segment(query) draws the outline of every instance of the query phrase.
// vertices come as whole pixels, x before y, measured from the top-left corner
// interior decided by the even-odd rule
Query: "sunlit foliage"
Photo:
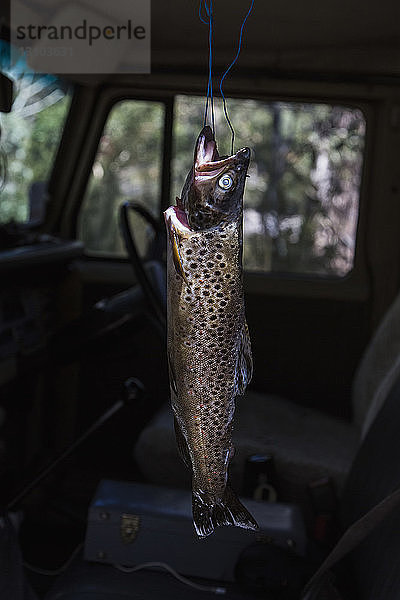
[[[104,254],[124,254],[124,249],[118,226],[118,209],[123,200],[134,200],[141,203],[156,215],[160,199],[163,127],[164,109],[162,104],[153,102],[124,100],[118,103],[112,110],[102,135],[86,193],[79,220],[79,232],[89,251]],[[145,245],[145,234],[143,222],[136,220],[136,234],[139,238],[140,245]]]

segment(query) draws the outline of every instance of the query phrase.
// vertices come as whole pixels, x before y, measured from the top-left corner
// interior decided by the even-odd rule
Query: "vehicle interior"
[[[244,396],[237,399],[233,435],[235,454],[229,467],[232,486],[255,513],[261,529],[255,533],[224,527],[204,542],[196,540],[190,516],[191,476],[176,450],[166,354],[166,236],[163,213],[179,196],[193,160],[194,145],[203,125],[209,70],[209,3],[151,0],[151,71],[131,74],[127,66],[105,72],[44,72],[12,51],[12,4],[1,6],[0,69],[0,465],[1,528],[10,536],[0,543],[0,597],[5,600],[104,600],[208,597],[220,592],[234,599],[301,599],[301,590],[347,527],[400,486],[400,201],[400,6],[392,0],[374,4],[353,0],[330,2],[256,1],[238,38],[251,2],[215,0],[213,18],[213,69],[216,140],[221,154],[230,154],[231,135],[218,85],[241,45],[240,56],[223,81],[235,150],[248,145],[252,154],[244,198],[243,272],[247,321],[251,338],[255,374]],[[400,505],[333,570],[339,598],[355,600],[398,600],[400,596]]]

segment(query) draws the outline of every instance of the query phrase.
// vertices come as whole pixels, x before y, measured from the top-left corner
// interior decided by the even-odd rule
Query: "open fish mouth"
[[[218,151],[214,135],[210,126],[205,126],[200,133],[196,144],[194,160],[194,172],[196,179],[201,178],[210,178],[220,176],[223,172],[225,170],[231,166],[235,159],[236,155],[221,158]]]
[[[220,157],[214,135],[210,126],[205,126],[200,133],[196,144],[194,158],[194,176],[196,181],[199,182],[216,177],[221,176],[223,172],[233,167],[235,164],[248,162],[250,155],[250,148],[245,148],[241,149],[235,154],[228,156]]]
[[[206,165],[219,160],[219,155],[214,135],[210,126],[205,126],[200,133],[197,140],[195,150],[195,166],[196,170],[201,169],[203,165]]]

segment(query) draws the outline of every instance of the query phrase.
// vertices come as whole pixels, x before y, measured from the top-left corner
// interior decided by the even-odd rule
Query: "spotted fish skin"
[[[178,446],[183,459],[192,472],[194,527],[200,538],[211,534],[217,525],[233,525],[255,529],[257,524],[235,495],[228,482],[228,465],[233,452],[231,436],[236,396],[243,394],[252,374],[252,363],[250,341],[245,316],[242,273],[242,201],[244,182],[249,160],[249,152],[242,152],[238,161],[224,159],[222,169],[210,169],[212,176],[200,181],[200,185],[206,183],[209,189],[205,192],[201,187],[193,192],[193,186],[196,182],[196,170],[188,176],[191,186],[186,184],[177,206],[168,208],[165,215],[169,239],[167,266],[168,278],[168,355],[170,371],[171,397]],[[229,172],[234,180],[235,193],[231,211],[227,210],[229,198],[223,197],[223,211],[218,214],[209,213],[198,220],[202,200],[209,198],[210,189],[217,184],[222,175]],[[191,219],[188,196],[195,196],[197,216]],[[211,198],[212,211],[218,212],[218,202]],[[210,131],[206,131],[206,141],[212,139]]]

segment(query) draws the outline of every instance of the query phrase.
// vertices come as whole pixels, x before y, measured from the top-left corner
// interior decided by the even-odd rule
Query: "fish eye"
[[[224,190],[228,190],[232,187],[234,182],[233,181],[232,177],[228,174],[223,174],[218,181],[218,184],[220,188]]]

